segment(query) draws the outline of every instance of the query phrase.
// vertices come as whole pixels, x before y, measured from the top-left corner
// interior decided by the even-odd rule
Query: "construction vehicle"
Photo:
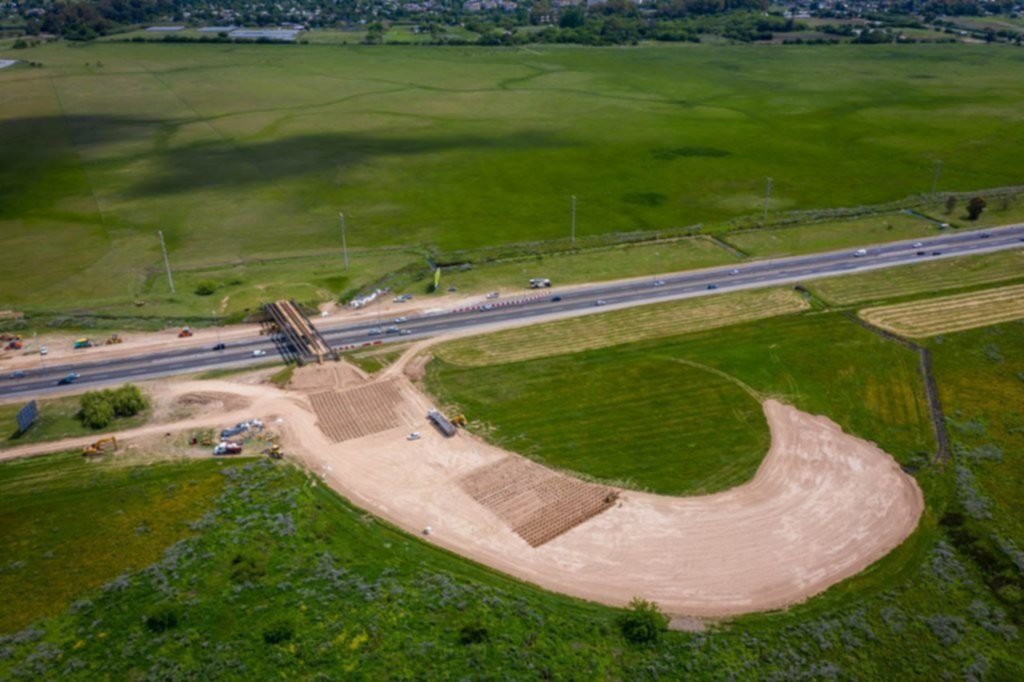
[[[283,455],[282,451],[281,446],[275,443],[269,447],[264,449],[261,453],[268,455],[272,459],[282,459]]]
[[[73,349],[79,349],[90,348],[94,346],[92,340],[86,337],[85,337],[74,340]]]
[[[223,429],[220,434],[221,441],[226,440],[234,436],[245,433],[251,430],[255,433],[261,433],[264,429],[264,425],[262,421],[258,419],[251,420],[237,423],[234,427]]]
[[[178,334],[178,338],[186,338],[191,337],[195,334],[192,331],[189,326],[184,326]]]
[[[103,454],[107,451],[108,447],[110,451],[117,451],[117,442],[115,437],[111,436],[97,440],[97,441],[83,448],[82,453],[83,456],[98,456]]]
[[[121,344],[124,340],[116,333],[112,333],[104,342],[105,345],[114,345]]]
[[[241,443],[230,441],[223,441],[214,448],[213,455],[223,455],[240,454],[243,447]]]
[[[464,428],[467,424],[467,420],[465,416],[460,414],[453,417],[449,420],[453,425]]]
[[[5,345],[5,350],[20,350],[24,347],[22,341],[16,339],[8,342],[6,346]]]

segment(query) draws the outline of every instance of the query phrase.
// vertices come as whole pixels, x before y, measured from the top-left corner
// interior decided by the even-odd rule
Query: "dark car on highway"
[[[58,385],[69,385],[75,382],[80,378],[80,374],[75,372],[71,372],[62,378],[58,381]]]
[[[8,378],[13,380],[23,378],[26,376],[25,372],[20,370],[9,373]]]
[[[221,351],[226,349],[226,344],[222,343],[217,343],[219,344],[214,345],[212,349],[214,351]]]

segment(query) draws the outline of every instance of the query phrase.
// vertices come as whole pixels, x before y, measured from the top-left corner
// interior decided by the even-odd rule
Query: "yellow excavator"
[[[117,442],[114,436],[100,439],[90,445],[86,446],[82,451],[82,456],[98,456],[104,454],[108,449],[112,452],[117,450]]]
[[[460,414],[453,417],[449,420],[452,424],[456,426],[465,428],[467,424],[467,420],[465,416]]]

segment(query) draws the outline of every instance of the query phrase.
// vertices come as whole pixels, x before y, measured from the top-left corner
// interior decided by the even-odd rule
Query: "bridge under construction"
[[[272,331],[280,335],[294,351],[298,359],[314,359],[321,364],[325,358],[338,359],[338,353],[330,347],[326,340],[301,310],[294,300],[283,300],[265,304],[264,309],[273,325]]]

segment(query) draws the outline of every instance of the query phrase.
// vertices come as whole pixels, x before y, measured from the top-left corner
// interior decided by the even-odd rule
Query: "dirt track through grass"
[[[859,313],[862,318],[878,326],[902,335],[920,338],[981,327],[1024,318],[1024,285],[1015,285],[966,294],[864,309]]]
[[[439,346],[434,352],[437,357],[451,364],[466,366],[483,366],[545,357],[569,352],[597,349],[645,339],[665,337],[798,312],[809,308],[809,304],[794,291],[781,289],[736,293],[639,307],[514,329],[478,337],[469,337]]]

